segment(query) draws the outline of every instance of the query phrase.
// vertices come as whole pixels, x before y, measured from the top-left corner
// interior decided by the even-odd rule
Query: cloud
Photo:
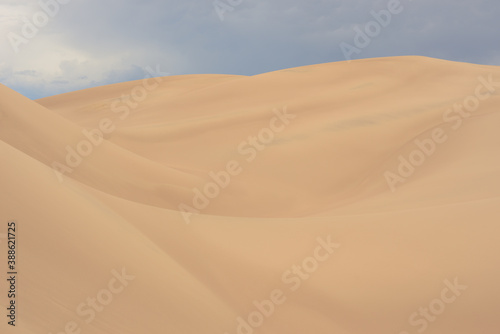
[[[18,54],[14,53],[6,36],[10,32],[20,33],[24,17],[29,19],[41,9],[39,3],[26,0],[3,0],[0,9],[0,81],[32,98],[36,98],[94,86],[143,78],[143,67],[160,65],[163,70],[174,75],[197,73],[225,73],[251,75],[291,67],[344,60],[339,44],[343,42],[352,43],[355,33],[353,27],[363,25],[373,19],[370,12],[386,8],[388,1],[370,0],[244,0],[232,10],[224,14],[224,21],[219,20],[212,1],[186,0],[109,0],[104,2],[93,0],[74,0],[60,6],[59,12],[26,45],[22,45]],[[493,0],[445,0],[438,2],[427,0],[400,0],[404,9],[357,57],[361,58],[403,55],[423,55],[453,60],[495,65],[500,65],[500,45],[495,43],[500,26],[500,2]]]

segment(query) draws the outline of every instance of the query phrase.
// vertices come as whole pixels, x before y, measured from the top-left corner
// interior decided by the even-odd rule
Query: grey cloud
[[[373,19],[370,12],[386,8],[388,1],[380,0],[245,0],[232,11],[225,14],[225,20],[220,22],[211,1],[185,0],[123,0],[95,1],[74,0],[61,8],[60,12],[41,33],[67,48],[80,53],[87,60],[63,59],[59,65],[61,72],[50,80],[54,85],[46,94],[60,93],[67,89],[78,89],[98,85],[142,78],[144,74],[141,68],[158,64],[173,75],[197,73],[224,73],[250,75],[291,67],[344,60],[339,43],[353,43],[355,26],[362,26]],[[500,47],[497,36],[500,26],[500,3],[495,0],[445,0],[437,2],[429,0],[400,0],[405,10],[392,18],[392,22],[356,58],[405,55],[423,55],[454,60],[496,65],[500,65]],[[41,73],[34,61],[24,60],[23,64],[16,64],[16,68],[21,67]],[[24,89],[32,91],[37,84],[28,81]],[[56,83],[69,80],[72,84],[63,86]],[[16,86],[22,86],[22,80],[18,78]],[[34,58],[38,54],[33,50]]]

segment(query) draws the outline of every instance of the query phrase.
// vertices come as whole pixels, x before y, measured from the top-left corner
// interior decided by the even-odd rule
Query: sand
[[[0,190],[2,279],[0,305],[5,310],[9,305],[7,277],[7,222],[16,222],[16,327],[8,325],[9,317],[2,316],[1,333],[176,334],[414,334],[497,334],[500,330],[500,265],[500,107],[500,67],[476,65],[421,57],[391,57],[314,65],[251,76],[213,75],[185,75],[135,81],[78,91],[33,101],[0,84]]]

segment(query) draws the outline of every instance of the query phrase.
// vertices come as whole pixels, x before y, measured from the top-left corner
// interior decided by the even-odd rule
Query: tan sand
[[[1,238],[9,220],[17,221],[17,267],[16,328],[7,325],[8,317],[2,316],[1,333],[170,334],[396,334],[496,334],[500,332],[500,153],[500,68],[417,57],[394,57],[315,65],[252,76],[208,75],[175,76],[135,81],[84,90],[32,101],[0,84],[0,186]],[[2,278],[7,271],[7,240],[0,238]],[[2,279],[0,305],[5,310],[8,306],[6,279]],[[132,276],[121,281],[113,278],[123,271]],[[80,156],[72,156],[68,165],[68,147]],[[95,309],[86,304],[96,297]],[[104,141],[94,129],[104,132]]]

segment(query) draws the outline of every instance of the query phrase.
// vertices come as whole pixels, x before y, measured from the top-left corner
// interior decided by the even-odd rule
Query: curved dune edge
[[[68,328],[86,333],[159,333],[206,334],[260,333],[369,334],[447,333],[496,333],[500,327],[497,317],[500,310],[498,283],[500,200],[500,68],[417,57],[394,57],[314,65],[251,76],[195,75],[150,79],[149,84],[159,83],[138,104],[127,104],[144,85],[144,80],[88,89],[32,101],[0,84],[0,149],[3,160],[0,176],[1,242],[7,220],[15,220],[19,227],[19,273],[18,322],[15,329],[2,322],[2,333],[59,333]],[[131,277],[100,311],[92,311],[87,298],[104,299],[112,280],[124,270]],[[73,166],[67,165],[68,148],[91,153]],[[95,135],[95,129],[108,130],[103,139]],[[310,268],[299,274],[293,265]],[[7,308],[7,298],[2,298],[0,306]],[[279,303],[265,302],[274,296]]]

